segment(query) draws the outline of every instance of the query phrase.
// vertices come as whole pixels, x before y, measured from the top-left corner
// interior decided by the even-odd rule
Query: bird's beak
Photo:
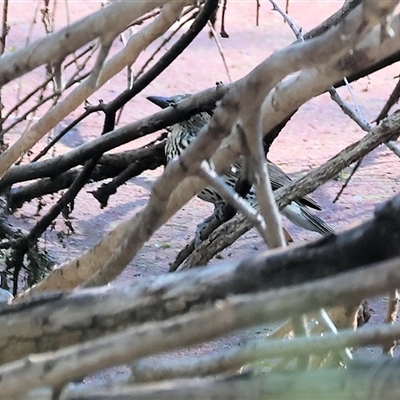
[[[171,101],[170,98],[166,97],[158,96],[151,96],[147,97],[147,99],[156,105],[163,109],[164,109],[170,106],[171,105]]]

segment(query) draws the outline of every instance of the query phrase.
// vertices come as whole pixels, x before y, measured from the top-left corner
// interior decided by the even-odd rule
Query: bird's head
[[[171,133],[171,134],[167,143],[167,151],[175,152],[177,147],[186,147],[192,138],[196,137],[200,131],[210,120],[211,113],[205,112],[201,112],[192,116],[188,119],[174,124],[166,129]],[[170,106],[174,107],[182,101],[192,96],[189,94],[181,94],[169,97],[157,96],[149,96],[147,99],[161,108],[164,109]],[[185,139],[186,143],[182,146],[181,139]],[[170,154],[167,154],[167,158],[172,158]]]
[[[147,97],[147,99],[156,105],[163,109],[164,109],[170,106],[174,107],[175,106],[180,102],[185,99],[191,96],[191,94],[179,94],[181,95],[170,96],[172,97],[155,96],[151,96]]]

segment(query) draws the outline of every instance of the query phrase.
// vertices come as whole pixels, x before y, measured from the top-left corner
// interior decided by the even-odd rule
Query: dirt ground
[[[322,163],[351,143],[361,138],[363,133],[330,99],[328,95],[322,95],[303,106],[290,122],[271,148],[270,158],[287,172],[297,176]],[[399,190],[400,164],[398,158],[382,145],[364,160],[361,167],[337,203],[331,203],[343,182],[332,180],[311,195],[324,207],[320,215],[339,232],[371,217],[375,205],[389,198]],[[64,239],[63,244],[56,240],[54,231],[47,233],[43,241],[59,263],[90,248],[112,227],[137,211],[146,204],[152,183],[162,172],[162,168],[154,171],[148,171],[124,185],[111,199],[107,208],[103,211],[89,192],[100,185],[91,183],[77,198],[73,215],[76,234]],[[226,28],[231,38],[220,40],[232,80],[239,79],[272,53],[294,41],[294,35],[278,14],[272,11],[268,2],[261,2],[260,25],[255,27],[256,4],[253,0],[228,3]],[[229,81],[216,45],[205,30],[168,70],[163,73],[125,108],[119,126],[158,111],[155,107],[144,98],[149,95],[170,95],[197,91],[212,86],[218,81]],[[149,241],[116,281],[121,282],[136,280],[156,274],[165,273],[179,250],[192,238],[196,225],[211,213],[213,207],[194,198],[163,227]],[[352,84],[354,94],[367,120],[372,121],[378,114],[395,84],[394,78],[398,73],[398,68],[392,67]],[[290,14],[305,33],[338,9],[342,2],[326,1],[303,1],[290,3]],[[25,41],[32,16],[32,9],[28,9],[23,2],[11,2],[9,46],[19,48]],[[74,138],[65,140],[56,149],[57,154],[97,137],[101,133],[102,115],[94,115],[77,126]],[[258,235],[253,229],[219,255],[222,259],[248,257],[266,249]],[[125,71],[107,83],[90,101],[94,105],[99,99],[110,101],[127,86]],[[17,86],[22,84],[22,90],[45,75],[43,70],[37,70],[22,80],[13,81],[4,88],[3,101],[6,108],[14,103]],[[86,2],[83,13],[80,2],[69,2],[68,6],[72,21],[100,8],[100,1]],[[37,220],[36,203],[32,202],[17,213],[15,221],[29,228]],[[316,234],[298,229],[284,221],[296,242],[315,239]],[[381,322],[384,317],[385,298],[373,299],[372,307],[375,311],[371,323]],[[229,347],[249,336],[243,333],[224,340],[224,345]],[[179,352],[184,355],[210,351],[217,346],[215,342],[196,350]],[[37,38],[43,36],[43,29],[36,23],[31,36]],[[152,139],[147,137],[123,148],[139,147]],[[139,64],[156,48],[153,43],[139,58]],[[81,113],[81,108],[61,123],[59,129]],[[65,21],[65,10],[60,5],[58,25]],[[345,88],[339,91],[345,100],[351,103],[351,96]],[[14,131],[7,136],[12,142],[20,132]],[[122,44],[118,42],[113,46],[113,54],[121,49]],[[58,231],[66,227],[60,219],[57,224]],[[252,335],[261,332],[263,328],[252,331]]]

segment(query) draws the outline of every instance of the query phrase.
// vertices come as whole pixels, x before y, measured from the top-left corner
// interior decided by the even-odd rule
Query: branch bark
[[[97,182],[108,178],[112,178],[123,172],[129,167],[129,178],[136,176],[148,169],[154,169],[166,163],[164,151],[165,140],[155,145],[127,151],[122,153],[102,155],[90,179]],[[7,197],[9,208],[13,210],[21,207],[24,203],[41,196],[54,193],[70,186],[79,173],[79,169],[73,169],[61,174],[55,178],[45,178],[31,184],[13,188],[11,190]],[[107,202],[110,194],[100,188],[92,193],[100,203],[102,205]]]
[[[151,400],[170,398],[181,400],[191,399],[196,400],[228,399],[237,400],[248,398],[273,400],[278,399],[292,400],[305,399],[341,400],[382,399],[397,399],[400,395],[400,386],[398,382],[398,377],[400,373],[400,361],[382,357],[374,361],[350,362],[346,369],[329,368],[306,372],[296,371],[255,375],[251,373],[225,377],[220,379],[210,378],[191,380],[175,380],[152,385],[123,385],[114,388],[90,389],[80,392],[79,399],[86,400],[142,399]],[[71,397],[66,393],[64,400],[77,398],[71,392]]]
[[[239,296],[232,296],[223,301],[219,301],[204,311],[197,311],[161,322],[149,323],[97,339],[46,354],[29,356],[17,362],[6,364],[0,367],[0,389],[3,396],[11,398],[26,392],[30,389],[41,386],[62,387],[65,383],[110,366],[126,363],[143,356],[185,347],[223,335],[235,329],[240,329],[316,310],[322,307],[329,307],[359,301],[363,298],[380,294],[400,285],[399,257],[388,262],[314,282],[253,295]],[[74,332],[89,339],[78,325],[69,322],[68,338],[72,338]],[[378,332],[386,332],[393,339],[400,337],[400,327],[392,326]],[[102,319],[91,307],[91,318],[85,320],[86,326],[100,323]],[[42,337],[34,344],[47,346],[55,344]],[[44,321],[46,330],[51,327],[52,321],[51,315],[47,314]],[[22,348],[14,345],[12,350],[10,345],[4,350],[10,354],[13,350],[21,353]],[[32,340],[32,331],[24,333],[20,331],[19,335],[24,334],[27,339],[25,346]],[[52,311],[62,311],[53,304]],[[111,321],[105,319],[106,327]],[[374,342],[378,339],[373,337]]]

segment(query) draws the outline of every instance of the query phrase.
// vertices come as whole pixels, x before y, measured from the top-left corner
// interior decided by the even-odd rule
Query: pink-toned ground
[[[289,123],[272,147],[269,157],[287,172],[296,176],[325,161],[349,144],[361,138],[363,133],[330,99],[327,94],[305,104]],[[340,231],[369,218],[376,203],[386,200],[399,190],[400,164],[398,158],[382,145],[364,160],[360,169],[337,203],[331,203],[343,181],[330,181],[312,195],[325,209],[319,214],[336,229]],[[146,204],[152,182],[162,173],[162,169],[146,172],[123,186],[111,199],[107,208],[103,211],[89,192],[100,185],[91,183],[77,198],[73,215],[76,234],[66,238],[61,246],[52,231],[46,235],[46,246],[59,262],[77,255],[93,246],[108,230]],[[273,12],[268,2],[262,2],[259,27],[255,26],[256,14],[256,3],[252,1],[228,3],[226,28],[231,38],[220,40],[232,79],[239,79],[272,53],[291,43],[294,37],[288,26],[277,13]],[[157,108],[144,98],[148,95],[169,95],[196,91],[212,86],[218,81],[229,81],[216,45],[205,30],[175,63],[124,108],[120,126],[155,112]],[[117,280],[122,283],[165,272],[178,252],[192,237],[197,224],[212,212],[212,208],[198,199],[194,199],[155,234]],[[394,78],[399,72],[395,66],[352,84],[354,94],[367,120],[372,121],[378,114],[395,84]],[[305,33],[340,8],[341,2],[325,1],[290,2],[290,14]],[[10,2],[10,30],[8,51],[21,47],[26,37],[32,15],[32,8],[26,7],[27,2]],[[265,248],[257,233],[253,230],[220,254],[221,258],[236,258],[252,256]],[[30,74],[28,78],[11,82],[3,90],[3,102],[6,108],[14,104],[16,89],[21,82],[22,92],[43,77],[45,72],[41,69]],[[112,79],[98,92],[89,99],[93,105],[99,100],[110,101],[127,86],[125,72]],[[78,130],[84,141],[89,141],[101,133],[102,115],[94,115],[79,125]],[[75,20],[100,8],[100,1],[86,2],[84,11],[81,2],[68,2],[71,20]],[[37,220],[35,201],[16,214],[28,228]],[[285,225],[297,242],[317,238],[315,234],[299,230],[285,220]],[[382,321],[384,316],[385,298],[373,300],[374,313],[372,323]],[[139,57],[139,64],[157,47],[153,44]],[[227,339],[223,342],[228,347],[242,339],[241,335]],[[36,38],[43,36],[43,30],[37,22],[32,35]],[[123,148],[139,147],[151,139],[147,137]],[[351,103],[351,96],[345,88],[339,91],[345,100]],[[59,25],[63,24],[65,10],[59,5]],[[61,143],[57,148],[57,155],[65,152],[69,148]],[[81,113],[81,108],[65,120],[64,125]],[[112,54],[122,49],[122,43],[116,41]],[[216,346],[211,344],[200,349],[203,354]],[[64,223],[60,219],[56,230],[65,229]],[[18,130],[7,136],[15,141]]]

